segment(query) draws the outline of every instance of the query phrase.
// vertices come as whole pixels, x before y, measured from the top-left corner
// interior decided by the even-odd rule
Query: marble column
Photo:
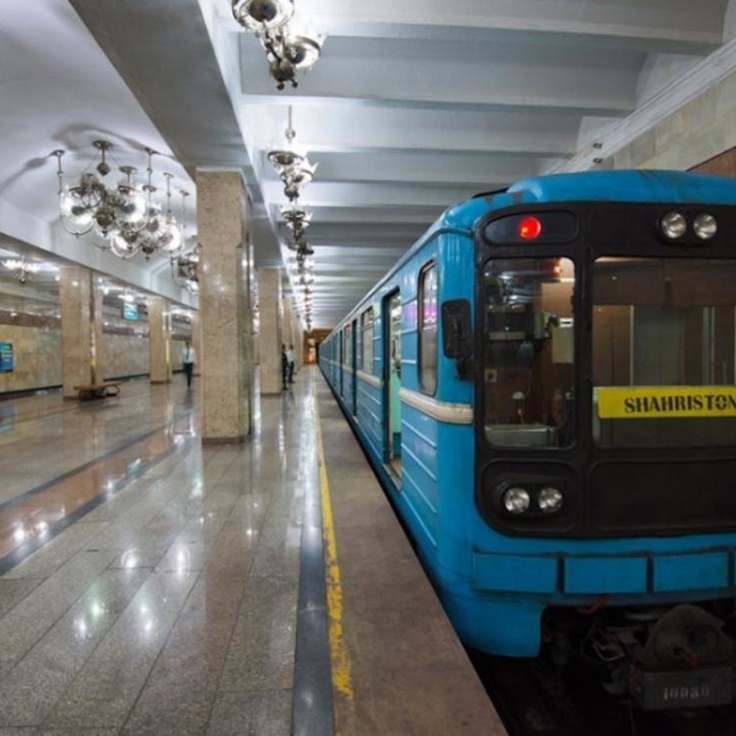
[[[61,344],[62,358],[62,392],[64,398],[74,398],[78,395],[73,386],[98,383],[102,380],[98,365],[100,346],[95,345],[95,301],[93,293],[93,279],[91,270],[80,266],[60,266],[59,290],[62,336]],[[101,321],[101,314],[97,319]]]
[[[282,330],[282,342],[286,344],[287,348],[290,345],[294,346],[293,331],[293,322],[292,303],[291,298],[286,297],[282,299],[282,313],[283,317]]]
[[[281,270],[277,268],[258,268],[260,320],[259,339],[260,377],[260,391],[262,395],[273,395],[281,392],[282,388],[281,357],[281,344],[288,341],[283,331],[283,322],[281,288]]]
[[[250,265],[251,265],[250,292],[252,308],[251,320],[252,330],[252,354],[253,366],[256,367],[260,365],[260,342],[259,338],[260,330],[259,282],[259,272],[255,267],[253,258],[251,258]]]
[[[254,328],[253,341],[253,366],[260,366],[260,344],[259,337],[258,328]]]
[[[105,345],[103,303],[104,293],[101,286],[101,277],[92,278],[92,310],[91,314],[92,324],[92,351],[94,356],[93,363],[95,367],[96,382],[101,382],[107,378],[114,378],[114,366],[107,365],[105,359]]]
[[[190,337],[191,343],[197,357],[194,368],[193,375],[197,376],[201,376],[201,362],[200,358],[202,341],[201,336],[201,321],[199,311],[193,311],[190,324]]]
[[[166,299],[162,297],[148,297],[147,303],[148,309],[149,335],[149,360],[150,382],[154,384],[167,383],[171,381],[172,373],[171,338],[170,313],[168,304]]]
[[[199,271],[201,336],[201,348],[198,356],[202,378],[203,442],[207,444],[243,442],[250,429],[252,385],[247,319],[250,308],[247,285],[248,271],[247,245],[248,241],[249,204],[240,172],[233,170],[204,170],[197,170],[197,204],[198,238],[201,248]]]
[[[304,366],[304,352],[305,334],[302,328],[301,320],[297,319],[295,322],[296,342],[297,363],[299,367]]]
[[[245,297],[242,330],[244,341],[243,349],[244,379],[247,396],[246,406],[247,410],[247,427],[249,434],[253,429],[253,407],[255,387],[255,374],[256,356],[254,314],[254,282],[255,278],[254,257],[254,245],[249,241],[250,235],[246,233],[246,246],[244,250],[242,264],[244,271]],[[250,208],[248,212],[250,221]],[[248,199],[247,204],[251,205]]]
[[[294,300],[284,300],[285,328],[285,332],[288,338],[288,343],[294,346],[295,364],[297,368],[301,367],[299,336],[299,323]]]

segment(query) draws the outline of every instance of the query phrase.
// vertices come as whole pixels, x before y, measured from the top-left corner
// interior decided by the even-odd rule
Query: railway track
[[[501,658],[470,651],[470,657],[511,736],[736,736],[736,706],[664,712],[643,712],[631,698],[611,696],[590,672],[582,668],[569,668],[563,679],[555,668],[539,660]]]

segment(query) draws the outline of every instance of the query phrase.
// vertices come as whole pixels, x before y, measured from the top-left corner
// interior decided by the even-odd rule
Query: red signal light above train
[[[527,216],[520,220],[518,226],[518,234],[521,239],[526,240],[532,240],[538,238],[542,232],[542,223],[537,217],[531,216]]]
[[[482,239],[490,245],[513,245],[532,244],[545,245],[571,242],[577,237],[579,228],[578,218],[570,211],[551,210],[540,212],[529,212],[505,215],[481,222],[479,228],[479,233]]]

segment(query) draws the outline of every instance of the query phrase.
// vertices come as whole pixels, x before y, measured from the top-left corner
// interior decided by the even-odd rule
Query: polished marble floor
[[[182,375],[169,385],[150,386],[146,380],[124,383],[119,397],[80,402],[55,393],[0,402],[0,736],[448,736],[503,736],[504,730],[349,427],[316,367],[301,370],[289,391],[256,400],[253,434],[241,445],[201,446],[198,385],[187,391]]]
[[[180,375],[168,386],[150,386],[146,380],[125,383],[119,397],[86,402],[66,401],[56,394],[0,401],[0,734],[96,735],[129,734],[248,734],[284,736],[291,730],[299,561],[304,492],[318,482],[311,384],[317,375],[303,370],[290,392],[257,401],[253,436],[243,445],[203,447],[199,439],[198,384],[188,391]]]

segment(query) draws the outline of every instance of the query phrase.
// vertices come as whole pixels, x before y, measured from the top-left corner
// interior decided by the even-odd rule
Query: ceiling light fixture
[[[171,268],[172,278],[175,284],[181,288],[185,289],[190,293],[195,295],[199,294],[199,286],[198,271],[200,256],[200,248],[197,243],[194,247],[171,259]]]
[[[268,61],[270,74],[277,83],[277,89],[282,90],[287,82],[294,88],[298,86],[296,79],[297,72],[309,70],[319,59],[325,35],[314,32],[305,21],[295,16],[294,0],[231,0],[232,13],[236,21],[247,30],[255,34],[264,50]]]
[[[25,285],[29,279],[39,271],[41,267],[41,263],[28,262],[24,256],[19,259],[6,259],[1,262],[4,268],[12,272],[21,285]]]
[[[298,289],[294,289],[294,281],[299,276],[299,286],[305,286],[305,259],[314,255],[314,250],[307,244],[305,233],[311,222],[312,213],[298,203],[302,187],[310,183],[313,179],[318,165],[309,163],[307,150],[295,143],[296,135],[292,122],[292,107],[288,106],[288,124],[285,131],[286,145],[275,147],[265,154],[284,184],[284,193],[290,204],[281,207],[281,215],[291,233],[285,245],[288,249],[296,252],[297,264],[296,273],[287,272],[292,284],[292,290],[296,295],[297,310],[307,320],[311,320],[311,290],[304,293]],[[311,276],[309,283],[314,280]]]
[[[267,157],[284,184],[284,194],[293,203],[300,195],[300,188],[307,185],[313,180],[318,164],[312,164],[308,158],[308,152],[301,146],[295,143],[296,134],[292,122],[292,107],[288,106],[288,123],[285,132],[286,144],[281,147],[276,147],[267,153]]]
[[[305,231],[309,227],[312,214],[297,202],[302,188],[312,181],[318,165],[309,163],[307,150],[295,143],[296,134],[292,121],[292,107],[288,106],[288,123],[285,131],[286,145],[274,148],[266,154],[284,185],[284,195],[290,200],[290,204],[281,208],[281,214],[292,234],[287,247],[303,257],[313,255],[314,251],[309,246],[305,238]]]
[[[144,148],[147,155],[147,181],[142,187],[133,182],[137,171],[133,166],[119,166],[124,177],[116,186],[108,186],[104,179],[113,170],[108,160],[113,144],[99,139],[92,144],[99,151],[100,159],[93,171],[87,170],[72,184],[65,184],[62,161],[65,151],[60,149],[51,152],[57,159],[57,178],[61,222],[66,230],[78,237],[92,232],[102,240],[101,248],[110,250],[116,257],[128,260],[142,252],[147,260],[155,253],[160,251],[170,257],[182,250],[182,237],[171,209],[171,174],[166,173],[166,214],[162,213],[161,205],[152,198],[157,189],[152,182],[152,158],[156,152],[150,148]]]

